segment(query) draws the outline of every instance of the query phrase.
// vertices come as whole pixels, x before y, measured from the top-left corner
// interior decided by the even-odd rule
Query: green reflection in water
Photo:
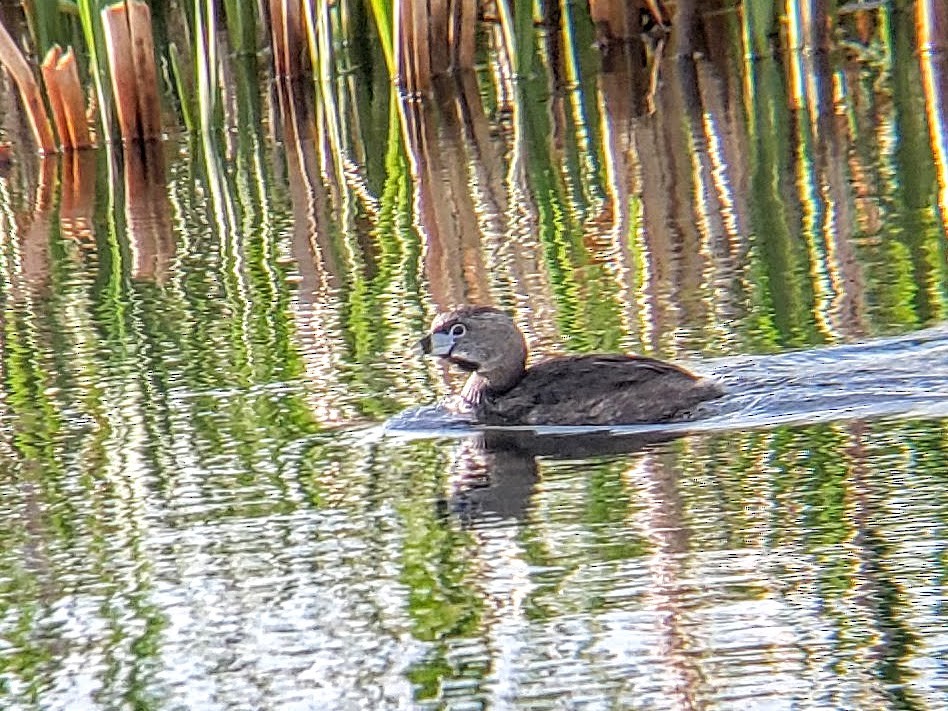
[[[781,67],[771,58],[757,61],[750,122],[752,153],[748,161],[753,172],[751,180],[751,219],[754,227],[755,243],[751,256],[760,303],[755,310],[755,318],[750,330],[751,341],[756,347],[771,349],[779,347],[809,345],[817,342],[810,318],[812,303],[805,279],[808,271],[802,246],[791,233],[792,215],[787,208],[785,197],[791,192],[787,180],[791,174],[785,147],[790,143],[789,114],[782,106],[787,92],[783,82]]]

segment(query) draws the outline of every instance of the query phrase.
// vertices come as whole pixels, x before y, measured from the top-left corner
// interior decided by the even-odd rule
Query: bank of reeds
[[[686,56],[696,50],[696,18],[704,12],[737,12],[742,30],[738,40],[750,59],[770,56],[777,45],[818,52],[831,47],[840,22],[855,22],[868,26],[890,11],[883,3],[848,3],[838,8],[831,0],[773,2],[749,0],[731,6],[693,0],[666,3],[659,0],[591,0],[588,9],[561,1],[539,5],[501,0],[440,0],[434,4],[409,0],[269,0],[265,3],[201,0],[148,4],[141,0],[79,0],[73,3],[32,3],[25,5],[26,46],[18,47],[8,32],[0,31],[0,60],[16,80],[40,151],[51,152],[56,146],[44,106],[52,113],[60,147],[81,149],[92,141],[81,132],[78,116],[95,113],[94,134],[101,140],[153,140],[161,136],[163,121],[206,133],[236,120],[225,113],[235,105],[224,100],[220,78],[234,74],[229,64],[271,57],[270,74],[283,82],[312,76],[323,86],[381,56],[389,75],[408,96],[427,96],[441,77],[457,76],[478,68],[482,89],[495,94],[503,105],[514,81],[542,72],[556,73],[563,65],[558,56],[575,53],[575,40],[589,35],[582,26],[592,23],[595,41],[609,58],[609,48],[639,43],[663,43],[669,27],[677,29],[675,52]],[[932,46],[945,46],[947,33],[944,4],[936,0],[916,1],[919,31],[931,36]],[[43,87],[30,64],[44,58]],[[77,76],[86,96],[96,98],[88,107],[74,85]]]

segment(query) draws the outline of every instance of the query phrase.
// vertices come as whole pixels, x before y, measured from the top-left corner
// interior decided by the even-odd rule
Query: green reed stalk
[[[26,0],[23,4],[27,21],[34,38],[38,58],[44,57],[47,51],[55,44],[62,43],[63,33],[63,26],[61,18],[61,9],[59,3],[40,0]]]
[[[534,4],[532,0],[528,2],[515,2],[513,23],[514,27],[514,41],[516,45],[513,50],[517,52],[517,74],[522,77],[529,76],[532,72],[539,36],[534,25]]]
[[[931,187],[937,184],[936,173],[925,113],[915,108],[920,104],[922,81],[919,63],[912,60],[915,52],[915,27],[910,14],[894,12],[887,14],[886,35],[891,51],[886,68],[892,72],[892,91],[893,114],[901,135],[893,155],[892,175],[899,177],[885,183],[894,193],[890,199],[894,205],[899,205],[894,214],[902,218],[896,233],[909,244],[915,266],[915,281],[919,288],[914,300],[920,322],[945,319],[948,305],[948,283],[945,278],[947,267],[942,229],[938,221],[938,211],[933,209]]]
[[[770,56],[771,51],[770,38],[775,31],[777,18],[776,13],[777,4],[769,0],[744,0],[742,17],[744,25],[745,51],[749,56],[756,57]],[[794,4],[800,0],[793,0]]]
[[[243,0],[223,0],[225,20],[232,49],[239,56],[255,54],[256,50],[256,3]]]
[[[370,4],[390,78],[395,77],[397,72],[395,62],[393,20],[394,14],[394,8],[391,0],[370,0]]]
[[[317,12],[314,0],[304,0],[302,9],[303,17],[306,29],[306,39],[314,75],[318,82],[322,65],[318,37],[318,30],[319,22],[317,18]]]
[[[99,13],[101,8],[99,0],[78,0],[78,6],[79,16],[89,58],[89,68],[95,86],[99,107],[100,121],[104,142],[111,142],[114,136],[113,123],[112,98],[108,80],[108,63],[105,48],[105,41]]]
[[[576,327],[575,315],[580,310],[577,278],[572,266],[571,247],[566,224],[571,218],[560,210],[560,206],[568,204],[560,173],[560,168],[553,163],[548,139],[555,132],[548,112],[518,110],[516,116],[521,125],[520,132],[524,139],[527,160],[526,173],[531,193],[536,196],[538,241],[543,250],[543,257],[557,306],[557,322],[562,333],[580,339],[584,338],[582,329]],[[546,83],[537,78],[520,83],[517,105],[521,107],[537,105],[547,92]]]
[[[214,0],[194,0],[194,56],[197,92],[197,106],[200,130],[206,135],[220,123],[216,121],[219,105],[220,92],[217,71],[217,48],[216,44],[217,28],[217,18]]]
[[[412,211],[411,168],[407,159],[397,109],[398,96],[393,88],[389,101],[389,128],[387,138],[387,148],[384,159],[386,178],[382,191],[377,228],[382,229],[391,229],[393,235],[401,241],[403,260],[400,271],[405,283],[405,293],[411,294],[419,307],[421,300],[420,285],[423,280],[421,257],[422,244],[412,226]],[[419,329],[424,326],[424,322],[417,322]]]
[[[237,115],[234,119],[239,127],[253,127],[252,131],[239,131],[240,139],[252,137],[256,140],[258,131],[262,131],[262,99],[260,89],[257,58],[255,54],[249,54],[237,59],[233,64],[235,100]]]
[[[362,39],[353,36],[349,29],[349,21],[348,4],[341,2],[332,5],[326,0],[305,0],[303,14],[314,78],[320,92],[331,91],[330,85],[336,74],[336,43],[333,38],[343,38],[347,42]]]
[[[819,329],[826,334],[833,334],[832,313],[836,296],[832,281],[833,269],[828,243],[834,236],[826,233],[824,222],[826,218],[827,207],[820,193],[821,179],[819,172],[817,151],[818,145],[812,123],[805,118],[807,114],[805,108],[797,112],[795,139],[796,148],[794,152],[796,164],[794,172],[797,177],[796,185],[800,208],[799,213],[801,221],[799,233],[807,249],[810,266],[810,280],[814,298],[813,314]]]
[[[403,242],[395,223],[402,222],[409,215],[400,215],[399,210],[406,207],[399,197],[410,192],[410,176],[408,163],[404,156],[397,114],[389,122],[388,149],[384,152],[381,146],[370,146],[370,151],[385,153],[388,170],[381,198],[372,204],[373,228],[373,241],[377,250],[369,259],[374,257],[375,269],[366,269],[368,258],[359,259],[359,269],[353,269],[354,280],[347,301],[347,324],[350,330],[353,353],[355,362],[370,362],[388,347],[397,319],[378,318],[384,310],[387,295],[405,293],[399,282],[405,275],[402,256]],[[394,409],[387,397],[364,398],[359,407],[365,414],[380,415],[390,412]],[[365,392],[392,392],[394,383],[387,382],[385,387],[368,387]],[[373,378],[377,383],[384,374],[365,370],[365,379]],[[358,241],[352,240],[347,251],[358,253]],[[396,89],[392,89],[392,99],[397,100]],[[353,105],[353,115],[358,114]]]
[[[179,102],[185,127],[189,133],[193,133],[198,126],[194,115],[193,96],[186,86],[184,73],[181,64],[180,55],[177,45],[172,42],[168,46],[169,71]]]

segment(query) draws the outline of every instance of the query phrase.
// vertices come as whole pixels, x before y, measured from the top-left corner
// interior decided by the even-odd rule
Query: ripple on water
[[[887,708],[904,697],[919,707],[940,708],[947,679],[941,660],[948,654],[944,617],[945,422],[906,420],[853,421],[699,433],[600,454],[536,450],[537,439],[392,438],[373,430],[316,435],[287,444],[280,456],[243,470],[229,457],[209,456],[203,469],[182,467],[173,476],[113,477],[103,487],[68,479],[51,499],[21,478],[0,481],[0,490],[11,512],[1,554],[4,654],[23,661],[36,648],[55,655],[57,665],[20,672],[50,700],[80,707],[89,698],[120,706],[130,678],[146,679],[153,706],[160,708],[563,708]],[[14,678],[6,688],[25,695],[25,683]]]

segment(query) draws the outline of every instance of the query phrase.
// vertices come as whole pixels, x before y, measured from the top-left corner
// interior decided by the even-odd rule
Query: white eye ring
[[[465,335],[467,330],[465,326],[460,323],[456,323],[450,328],[449,333],[451,336],[457,338]]]

